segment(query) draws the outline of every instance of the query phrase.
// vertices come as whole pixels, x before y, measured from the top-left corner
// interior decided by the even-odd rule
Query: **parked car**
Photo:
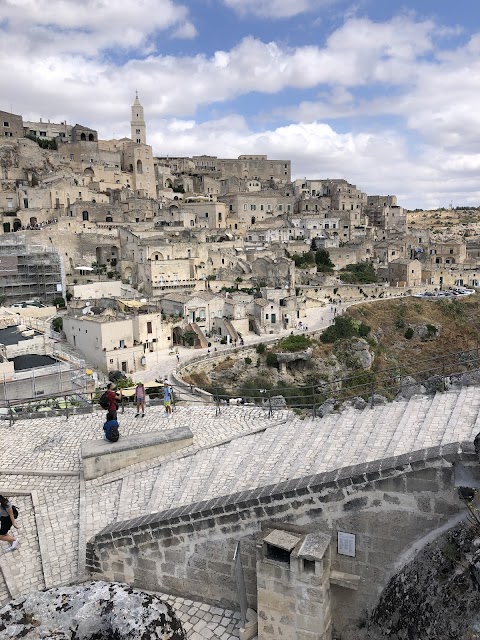
[[[121,380],[126,380],[127,376],[123,372],[116,370],[117,371],[112,371],[108,373],[108,378],[110,382],[116,383]]]

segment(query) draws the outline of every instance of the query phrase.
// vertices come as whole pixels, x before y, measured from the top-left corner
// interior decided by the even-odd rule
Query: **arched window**
[[[86,141],[86,135],[85,133],[81,133],[80,139],[82,140],[80,141]]]
[[[88,221],[89,219],[89,215],[88,211],[83,211],[82,214],[82,220],[84,221]]]
[[[142,174],[143,172],[143,166],[141,160],[139,160],[141,159],[137,160],[137,173]]]
[[[90,141],[94,141],[94,136],[93,134],[89,134],[88,139]]]

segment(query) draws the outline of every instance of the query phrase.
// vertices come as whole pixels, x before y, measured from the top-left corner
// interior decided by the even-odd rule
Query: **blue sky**
[[[401,204],[410,208],[471,204],[480,206],[480,111],[478,104],[480,81],[480,5],[472,0],[405,0],[183,0],[123,0],[120,6],[113,0],[0,0],[0,108],[22,114],[25,119],[51,118],[95,127],[101,138],[129,136],[130,107],[137,89],[146,114],[148,140],[157,155],[181,155],[208,154],[232,158],[245,153],[265,153],[276,159],[291,159],[294,177],[345,178],[370,194],[396,194]]]

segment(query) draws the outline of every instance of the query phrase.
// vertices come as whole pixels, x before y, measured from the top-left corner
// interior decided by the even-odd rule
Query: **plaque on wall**
[[[343,555],[351,557],[355,557],[356,553],[356,535],[354,534],[338,531],[337,534],[337,552],[339,555]]]

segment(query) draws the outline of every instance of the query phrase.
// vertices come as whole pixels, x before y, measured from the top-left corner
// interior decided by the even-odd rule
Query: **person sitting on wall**
[[[116,418],[111,413],[107,413],[107,419],[103,426],[104,434],[105,439],[110,442],[117,442],[119,438],[119,424]]]

